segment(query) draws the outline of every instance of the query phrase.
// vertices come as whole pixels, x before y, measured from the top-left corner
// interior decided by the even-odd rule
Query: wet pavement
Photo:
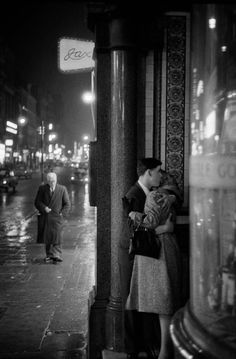
[[[37,228],[37,215],[32,215],[34,211],[31,203],[31,214],[18,218],[15,214],[5,223],[1,215],[0,267],[0,359],[17,358],[45,358],[49,359],[60,358],[84,358],[86,354],[86,348],[88,325],[89,298],[93,296],[95,280],[95,241],[96,235],[95,214],[95,208],[89,206],[87,192],[83,198],[82,214],[77,215],[78,208],[73,203],[76,198],[76,193],[70,192],[72,204],[72,211],[65,228],[63,236],[63,262],[56,264],[44,264],[44,244],[36,244]],[[7,209],[2,213],[7,213]]]

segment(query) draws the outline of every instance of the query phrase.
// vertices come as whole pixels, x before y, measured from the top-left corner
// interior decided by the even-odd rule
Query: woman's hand
[[[130,219],[134,221],[135,220],[136,212],[135,211],[131,211],[130,213],[129,211],[129,215]]]
[[[122,200],[123,209],[126,216],[128,216],[128,215],[133,207],[134,202],[135,200],[133,198],[129,199],[127,197],[123,197]]]

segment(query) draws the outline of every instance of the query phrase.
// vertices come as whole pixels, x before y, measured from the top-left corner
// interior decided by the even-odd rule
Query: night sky
[[[92,134],[92,120],[90,106],[83,103],[81,99],[82,92],[91,89],[91,76],[90,72],[70,73],[61,73],[58,68],[58,42],[61,37],[67,37],[84,40],[94,40],[94,34],[87,28],[86,21],[86,7],[84,2],[62,0],[46,1],[6,1],[4,8],[4,15],[1,9],[1,18],[5,17],[0,26],[1,35],[15,54],[19,76],[24,83],[30,83],[33,85],[39,85],[55,94],[62,96],[66,110],[66,122],[62,131],[67,134],[66,146],[73,147],[73,141],[80,141],[84,134]]]

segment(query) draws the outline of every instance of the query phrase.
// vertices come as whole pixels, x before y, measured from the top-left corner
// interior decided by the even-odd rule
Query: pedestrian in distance
[[[57,183],[57,176],[55,172],[49,172],[47,175],[47,183],[39,186],[37,194],[35,199],[34,204],[36,208],[40,214],[40,218],[42,229],[42,241],[45,245],[45,249],[46,255],[45,259],[44,259],[46,263],[55,263],[63,261],[62,256],[62,250],[61,246],[62,236],[62,231],[65,219],[70,209],[71,204],[70,203],[68,192],[66,187]]]
[[[139,353],[146,352],[149,358],[155,358],[159,349],[159,344],[156,339],[160,332],[157,315],[152,313],[139,313],[135,310],[128,310],[125,306],[130,290],[130,284],[133,266],[133,262],[129,256],[129,252],[130,238],[133,233],[133,227],[131,219],[128,216],[129,212],[134,211],[143,212],[146,198],[152,187],[159,185],[161,174],[160,172],[162,163],[159,159],[149,157],[138,160],[137,167],[137,171],[138,179],[135,184],[131,187],[122,199],[123,203],[124,214],[127,220],[126,225],[124,228],[124,234],[118,246],[118,258],[120,278],[121,297],[124,316],[124,344],[128,359],[135,359],[138,357]],[[162,233],[170,231],[173,231],[173,225],[170,220],[168,217],[165,223],[156,229],[156,233]]]
[[[158,324],[160,324],[161,335],[160,352],[155,357],[159,359],[169,359],[173,358],[173,347],[170,335],[170,325],[171,319],[174,314],[182,305],[182,290],[181,286],[182,268],[182,262],[180,250],[174,232],[158,234],[161,244],[160,256],[158,259],[140,255],[135,255],[129,294],[126,305],[126,309],[133,310],[144,313],[152,313],[158,315]],[[143,212],[131,211],[129,214],[134,226],[141,226],[152,230],[165,223],[166,219],[171,215],[172,220],[175,224],[177,210],[179,209],[182,203],[181,195],[176,183],[172,177],[163,171],[160,186],[152,190],[147,196]],[[156,338],[157,343],[159,338]]]

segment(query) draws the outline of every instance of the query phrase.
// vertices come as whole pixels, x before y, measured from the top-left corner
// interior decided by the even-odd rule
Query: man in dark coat
[[[42,234],[43,239],[41,241],[45,243],[45,247],[46,255],[45,262],[62,262],[62,253],[61,244],[62,230],[64,222],[64,217],[68,214],[70,207],[70,202],[68,192],[65,186],[61,185],[57,183],[57,175],[53,172],[49,172],[47,175],[47,184],[40,185],[34,203],[40,214],[43,225]]]
[[[138,181],[131,187],[122,200],[125,214],[127,217],[128,226],[124,230],[124,235],[118,247],[119,255],[119,267],[121,292],[124,314],[125,348],[128,359],[136,359],[139,352],[146,352],[150,358],[154,358],[158,357],[158,343],[156,342],[159,332],[158,321],[155,314],[149,313],[138,313],[138,312],[125,309],[125,304],[129,293],[133,262],[129,257],[129,251],[130,237],[132,234],[132,225],[131,221],[128,217],[128,213],[131,211],[143,212],[145,203],[146,197],[151,188],[156,186],[161,176],[161,161],[154,158],[143,158],[138,161],[137,167]],[[156,232],[161,233],[173,231],[173,226],[168,219],[165,225],[159,226]]]

